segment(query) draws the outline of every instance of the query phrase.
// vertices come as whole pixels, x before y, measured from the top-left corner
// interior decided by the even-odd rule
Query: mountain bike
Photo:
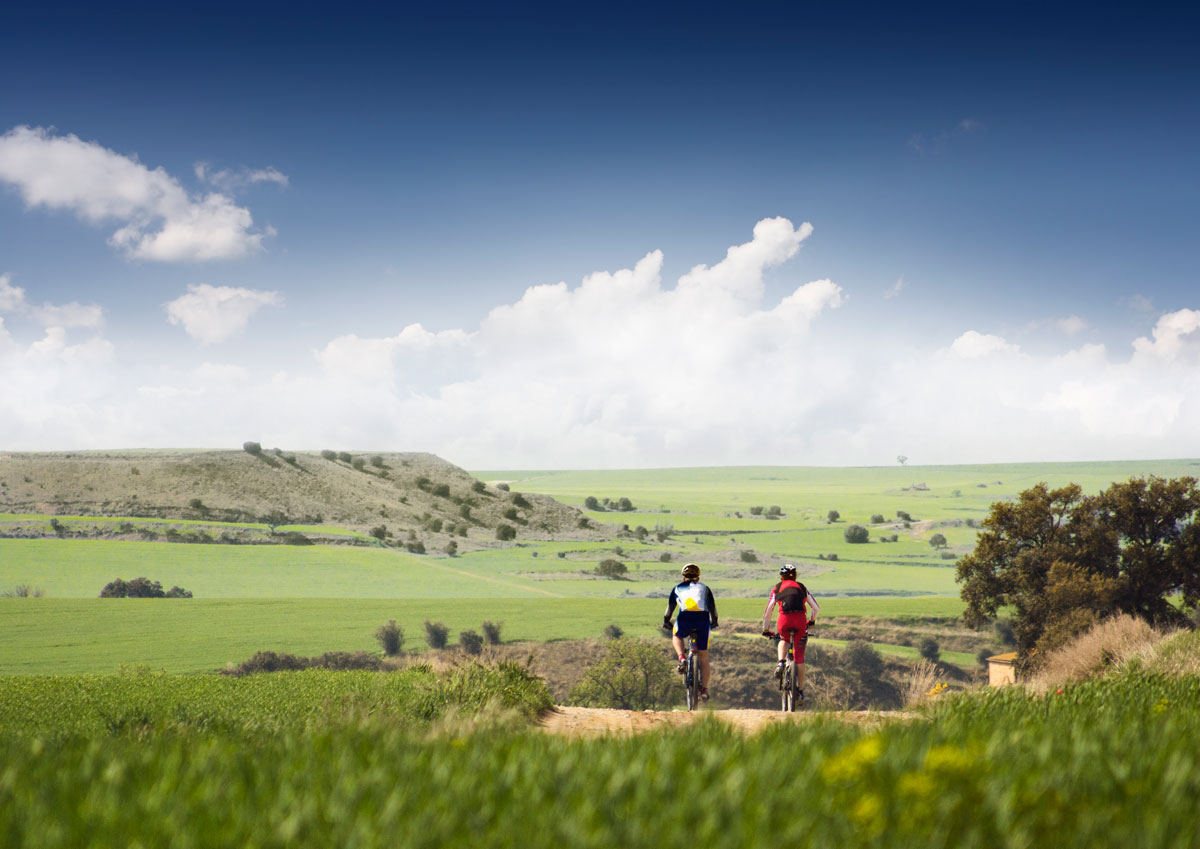
[[[687,635],[688,649],[685,657],[684,676],[687,710],[692,711],[700,704],[701,681],[702,675],[696,644],[698,631],[693,630]],[[664,629],[670,627],[664,625]]]
[[[799,684],[796,664],[794,658],[794,645],[795,641],[794,632],[789,631],[786,650],[784,671],[779,680],[779,686],[781,702],[781,711],[786,712],[794,712],[804,706],[804,698]],[[782,634],[769,633],[765,635],[779,639],[785,639]],[[807,635],[798,639],[807,641]]]

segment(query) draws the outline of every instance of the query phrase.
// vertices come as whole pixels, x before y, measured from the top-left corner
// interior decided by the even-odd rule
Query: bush
[[[827,514],[827,523],[835,523],[840,517],[840,512],[837,510],[829,510]]]
[[[337,459],[337,454],[334,450],[325,449],[320,451],[320,456],[324,459],[332,461]]]
[[[913,521],[911,516],[907,511],[898,510],[896,514],[898,519],[909,522]]]
[[[358,471],[365,471],[366,461],[362,458],[355,458],[350,462],[353,468]]]
[[[495,487],[499,490],[507,492],[510,491],[510,484],[501,482]]]
[[[196,510],[204,510],[205,508],[201,499],[199,498],[192,498],[189,502],[189,508]]]
[[[383,469],[385,466],[384,458],[380,455],[374,455],[370,457],[370,464],[374,467]]]
[[[347,464],[351,463],[353,459],[352,455],[348,452],[343,451],[337,453],[337,459]]]
[[[178,586],[173,586],[163,594],[165,598],[192,598],[193,596],[192,592]]]
[[[626,574],[628,570],[626,566],[621,561],[613,559],[605,559],[598,564],[594,571],[596,575],[612,579],[618,578]]]
[[[881,524],[886,521],[885,517],[881,514],[873,514],[870,520],[872,524]]]
[[[484,644],[484,638],[473,630],[465,630],[460,632],[459,641],[460,648],[466,653],[470,655],[479,655],[482,651]]]
[[[404,631],[393,619],[376,629],[375,637],[385,655],[391,657],[398,656],[401,652],[404,640]]]
[[[477,493],[482,494],[486,492],[486,485],[483,481],[477,480],[472,483],[472,490]]]
[[[844,534],[844,538],[847,543],[860,544],[869,542],[869,532],[867,528],[858,524],[852,524],[845,529]]]
[[[756,506],[752,506],[749,510],[750,514],[755,516],[762,515],[764,508],[761,504]]]
[[[470,505],[465,503],[460,506],[459,513],[460,517],[464,519],[470,520],[471,518]]]
[[[434,486],[432,490],[432,494],[437,497],[448,498],[450,495],[450,489],[449,485],[445,483],[441,483]]]
[[[517,521],[519,514],[515,507],[508,507],[503,511],[502,516],[511,521]]]
[[[620,497],[616,504],[616,509],[623,512],[629,512],[634,510],[635,508],[631,501],[628,497]]]
[[[936,549],[938,549],[946,547],[948,543],[946,537],[940,533],[934,533],[929,540],[929,544]]]
[[[371,536],[380,541],[385,541],[389,534],[386,526],[382,525],[371,528],[370,533]]]
[[[262,454],[262,447],[260,443],[252,441],[243,442],[243,451],[252,455],[257,456]]]
[[[444,549],[446,554],[452,557],[457,555],[458,545],[455,540],[450,540],[446,545]]]
[[[664,563],[671,562],[672,558],[671,552],[662,552],[659,557],[659,561]]]
[[[935,663],[939,661],[940,657],[940,647],[937,641],[929,635],[920,639],[918,643],[918,651],[921,657],[931,662]]]
[[[127,581],[117,579],[105,585],[98,596],[103,598],[192,598],[192,593],[176,585],[164,593],[160,582],[150,580],[144,577],[140,577]]]
[[[571,691],[570,702],[577,705],[631,710],[644,710],[662,708],[671,704],[677,687],[674,671],[658,644],[647,641],[616,637],[610,643],[605,657],[586,671],[583,678]],[[605,632],[607,636],[609,629],[620,630],[616,625],[609,625]]]
[[[771,505],[766,512],[766,517],[770,519],[782,516],[782,511],[780,506],[776,505]]]
[[[441,623],[424,620],[425,639],[430,648],[435,649],[444,649],[448,642],[449,628]]]
[[[443,520],[439,518],[433,518],[427,522],[426,526],[432,533],[440,533],[444,526]]]
[[[11,590],[0,593],[2,597],[20,598],[41,597],[46,593],[41,588],[26,584],[18,584]]]
[[[848,670],[861,689],[870,690],[879,680],[884,670],[884,663],[877,650],[868,643],[861,640],[851,640],[842,653],[842,658]]]
[[[486,642],[490,645],[501,645],[501,637],[502,623],[498,623],[490,621],[486,621],[481,624],[481,629]]]
[[[742,562],[751,563],[758,562],[758,558],[755,552],[751,550],[745,549],[740,551],[739,555]]]
[[[503,523],[497,526],[495,534],[497,540],[504,541],[510,541],[516,538],[516,530],[512,525],[504,524]]]
[[[422,541],[418,540],[410,541],[405,544],[405,548],[409,553],[420,554],[425,554],[426,550]]]
[[[532,507],[532,503],[520,493],[515,493],[512,498],[513,504],[522,509],[528,509]]]

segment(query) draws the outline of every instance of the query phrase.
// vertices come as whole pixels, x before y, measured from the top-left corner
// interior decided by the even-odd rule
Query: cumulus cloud
[[[11,283],[11,274],[5,273],[0,275],[0,312],[12,312],[24,308],[26,304],[24,289]]]
[[[157,261],[195,261],[242,258],[260,251],[265,232],[255,232],[251,214],[225,194],[216,192],[201,196],[190,196],[177,180],[160,167],[152,170],[133,157],[125,156],[74,135],[55,135],[50,129],[19,126],[0,136],[0,180],[14,186],[28,206],[71,211],[89,223],[119,222],[108,242],[130,258]]]
[[[38,306],[30,303],[27,299],[25,289],[11,284],[11,275],[3,273],[0,277],[0,314],[4,312],[26,314],[45,327],[58,327],[67,328],[76,327],[95,328],[104,324],[104,310],[96,304],[85,305],[75,302],[60,305],[46,302]]]
[[[169,320],[172,325],[182,324],[187,334],[204,344],[212,344],[223,340],[243,329],[256,311],[265,306],[277,306],[284,302],[279,292],[254,290],[234,287],[200,284],[188,286],[188,293],[164,305]]]
[[[308,366],[277,374],[231,362],[178,367],[122,362],[103,339],[74,344],[62,328],[30,343],[0,332],[0,444],[19,449],[115,446],[240,445],[250,433],[272,444],[308,449],[334,445],[433,451],[468,467],[613,467],[759,463],[886,464],[900,452],[921,463],[1192,456],[1200,426],[1200,309],[1162,314],[1145,337],[1112,345],[1076,344],[1059,332],[1029,350],[984,329],[951,330],[931,337],[897,333],[892,344],[833,280],[796,281],[783,299],[767,298],[764,272],[794,260],[812,228],[772,218],[713,265],[697,265],[674,281],[663,279],[664,256],[655,250],[625,269],[592,273],[579,282],[530,286],[517,300],[495,306],[476,326],[433,330],[413,320],[391,335],[344,334],[317,347]],[[226,303],[208,294],[226,287],[191,287],[200,302]]]
[[[902,274],[889,289],[885,291],[883,296],[885,300],[889,300],[899,295],[906,286],[906,282]]]

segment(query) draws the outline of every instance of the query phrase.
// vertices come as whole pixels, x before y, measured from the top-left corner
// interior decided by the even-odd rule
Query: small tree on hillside
[[[945,548],[948,544],[946,537],[940,533],[935,533],[930,537],[929,544],[936,549]]]
[[[830,509],[827,514],[827,523],[833,523],[837,522],[840,517],[840,512],[837,510]]]
[[[871,517],[871,524],[883,524],[886,520],[883,514],[873,514]]]
[[[576,705],[632,710],[645,710],[665,707],[672,703],[677,686],[672,667],[659,646],[653,642],[624,638],[611,640],[605,658],[587,670],[583,678],[570,693],[570,701]]]
[[[624,563],[615,559],[605,559],[598,564],[594,571],[596,575],[612,579],[618,578],[626,574],[628,570]]]
[[[516,530],[512,525],[504,524],[503,523],[498,525],[495,533],[496,539],[503,541],[510,541],[516,538]]]
[[[324,459],[332,461],[337,459],[337,454],[334,450],[325,449],[320,451],[320,456]]]
[[[937,641],[933,637],[928,636],[921,638],[918,644],[918,650],[921,657],[932,662],[938,662],[940,658],[940,647]]]
[[[402,628],[396,624],[396,620],[392,619],[377,629],[375,635],[385,655],[392,657],[400,655],[404,640],[404,633]]]
[[[337,454],[337,459],[343,462],[348,464],[352,462],[353,456],[348,452],[342,451]]]
[[[484,638],[473,630],[469,630],[460,631],[459,640],[459,646],[467,655],[479,655],[482,651],[484,644]]]
[[[844,538],[847,543],[860,544],[869,542],[869,532],[867,528],[858,524],[852,524],[844,530]]]
[[[481,628],[484,637],[489,645],[497,645],[501,644],[501,637],[502,623],[498,623],[490,621],[486,621],[481,624]]]
[[[248,441],[243,443],[243,451],[252,455],[257,456],[262,454],[262,445],[258,442]]]

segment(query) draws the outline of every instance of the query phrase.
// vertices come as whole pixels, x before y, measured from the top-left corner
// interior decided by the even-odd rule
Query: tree
[[[481,629],[484,637],[489,645],[497,645],[501,644],[501,637],[502,623],[498,623],[490,621],[484,621],[481,625]]]
[[[585,509],[592,511],[604,511],[605,509],[600,503],[598,499],[594,496],[589,496],[585,498],[584,505]]]
[[[869,542],[869,532],[867,528],[858,524],[852,524],[844,530],[844,538],[847,543],[860,544]]]
[[[337,453],[337,459],[347,464],[352,462],[353,456],[348,452],[343,451]]]
[[[936,549],[945,548],[948,544],[946,537],[940,533],[934,533],[929,540],[929,544]]]
[[[473,630],[468,629],[460,632],[459,639],[459,647],[466,653],[470,655],[479,655],[482,651],[484,644],[484,638],[479,634]]]
[[[782,510],[780,506],[776,505],[771,505],[766,512],[766,517],[769,519],[778,519],[782,514]]]
[[[448,642],[449,628],[441,623],[424,620],[425,639],[430,648],[435,649],[444,649]]]
[[[873,514],[871,517],[871,524],[883,524],[886,520],[883,514]]]
[[[604,628],[603,633],[604,637],[609,640],[615,640],[621,638],[623,635],[623,629],[618,625],[614,623],[611,623]]]
[[[370,458],[370,462],[373,467],[384,469],[385,465],[384,458],[380,455],[372,455]]]
[[[827,521],[830,523],[835,523],[840,517],[840,512],[836,510],[829,510],[827,514]]]
[[[610,641],[605,658],[589,668],[582,679],[571,692],[570,701],[578,705],[633,710],[644,710],[665,707],[672,702],[677,685],[672,667],[658,645],[652,642],[618,637]]]
[[[624,563],[615,559],[605,559],[598,564],[594,571],[596,575],[612,579],[618,578],[626,574],[628,570]]]
[[[495,533],[496,539],[503,541],[509,541],[515,539],[516,535],[516,529],[510,525],[502,523],[498,525]]]
[[[762,515],[765,506],[759,505],[749,507],[749,511],[751,515]]]
[[[907,463],[908,457],[904,455],[898,455],[896,459],[898,463],[903,466]]]
[[[1014,635],[1019,655],[1019,666],[1026,670],[1037,664],[1035,654],[1051,649],[1101,618],[1122,612],[1156,623],[1180,623],[1186,616],[1168,600],[1180,593],[1185,607],[1195,607],[1200,600],[1200,493],[1193,477],[1168,480],[1150,476],[1115,484],[1097,496],[1084,496],[1075,483],[1052,490],[1043,482],[1019,494],[1017,501],[994,503],[973,552],[958,562],[957,577],[966,606],[964,622],[981,628],[1005,605],[1015,609]]]
[[[628,497],[620,497],[617,502],[617,508],[619,511],[628,512],[633,511],[635,508],[631,501]]]
[[[937,641],[931,637],[928,636],[921,638],[918,644],[918,651],[921,657],[935,663],[939,661],[940,657],[940,647]]]
[[[375,635],[385,655],[392,657],[400,654],[404,640],[404,633],[402,628],[396,624],[396,620],[392,619],[377,629]]]
[[[450,556],[453,557],[457,555],[458,545],[455,540],[450,540],[446,545],[444,549],[445,553]]]
[[[262,445],[258,442],[248,441],[243,443],[243,450],[247,453],[256,456],[260,455],[262,452]]]
[[[370,535],[381,542],[385,541],[388,535],[387,526],[382,525],[371,528]]]
[[[449,485],[445,483],[434,485],[432,492],[434,496],[446,498],[450,497],[450,489]]]
[[[366,462],[362,457],[352,459],[351,465],[354,469],[358,471],[364,471],[366,464]]]
[[[843,651],[842,658],[849,674],[854,680],[860,690],[870,691],[879,680],[884,670],[884,664],[882,658],[874,647],[862,640],[851,640]]]

